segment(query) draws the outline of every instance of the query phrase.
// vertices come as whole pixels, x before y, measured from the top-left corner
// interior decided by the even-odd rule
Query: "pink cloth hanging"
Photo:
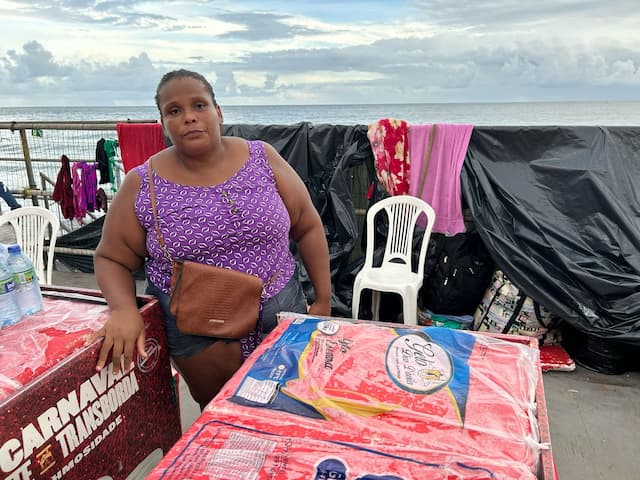
[[[118,123],[116,126],[118,141],[121,153],[124,171],[126,173],[133,168],[145,162],[149,157],[166,148],[164,137],[162,131],[162,126],[158,123],[143,123],[138,124],[128,123]]]
[[[427,152],[432,125],[411,125],[408,132],[411,169],[409,179],[409,194],[423,199],[432,206],[436,214],[436,220],[432,231],[449,235],[454,235],[465,231],[462,210],[462,196],[460,178],[461,169],[466,155],[472,131],[474,125],[464,124],[437,124],[430,157],[427,167],[424,184],[421,189],[420,182]]]
[[[74,210],[74,217],[79,223],[83,223],[83,219],[87,212],[87,202],[85,192],[84,182],[86,178],[84,174],[84,166],[85,162],[74,162],[71,169],[72,175],[73,200]]]

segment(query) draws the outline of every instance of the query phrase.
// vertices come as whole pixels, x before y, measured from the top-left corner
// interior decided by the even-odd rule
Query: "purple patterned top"
[[[290,217],[276,186],[274,174],[266,157],[264,146],[261,141],[249,141],[249,158],[239,171],[223,183],[208,187],[197,187],[172,183],[161,177],[154,170],[153,175],[159,225],[168,250],[173,257],[228,268],[260,276],[266,285],[263,301],[276,295],[287,283],[295,270],[295,261],[289,249]],[[149,256],[146,267],[147,278],[165,293],[169,294],[171,275],[171,261],[164,255],[157,238],[151,206],[147,172],[148,162],[134,168],[142,180],[135,202],[135,213],[140,223],[147,232],[146,245]],[[270,278],[277,273],[276,277],[268,284]]]

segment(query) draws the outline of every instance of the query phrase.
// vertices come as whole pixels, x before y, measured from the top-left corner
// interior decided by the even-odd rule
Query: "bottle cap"
[[[9,245],[7,250],[9,254],[14,253],[21,253],[21,249],[20,245],[16,244],[11,244],[13,245]]]

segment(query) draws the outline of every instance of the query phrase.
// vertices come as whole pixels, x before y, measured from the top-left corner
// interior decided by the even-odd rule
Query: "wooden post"
[[[43,199],[45,204],[45,208],[49,209],[49,205],[48,196],[45,194],[46,190],[46,185],[48,177],[44,174],[45,173],[40,172],[41,183],[41,187],[43,195]]]
[[[22,147],[27,173],[29,184],[29,189],[37,189],[33,172],[32,164],[25,129],[21,128],[19,131],[21,140]],[[37,195],[31,195],[33,206],[39,206]]]

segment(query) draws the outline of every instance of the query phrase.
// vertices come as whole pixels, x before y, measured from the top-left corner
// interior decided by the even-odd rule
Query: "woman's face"
[[[189,77],[171,79],[160,89],[158,97],[162,124],[165,132],[177,150],[189,155],[196,155],[205,153],[219,143],[221,136],[222,114],[219,108],[214,102],[210,93],[200,80]]]

